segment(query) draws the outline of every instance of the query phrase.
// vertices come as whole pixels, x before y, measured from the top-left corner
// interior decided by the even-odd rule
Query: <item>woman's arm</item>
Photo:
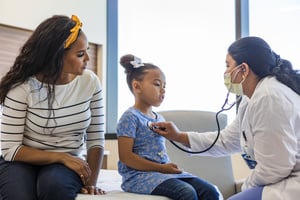
[[[80,158],[76,156],[73,156],[67,153],[59,152],[52,152],[41,150],[40,150],[25,146],[21,146],[18,151],[15,157],[14,156],[14,161],[19,161],[29,163],[36,165],[44,165],[56,163],[60,163],[71,169],[76,172],[79,176],[84,175],[83,182],[86,182],[88,177],[90,176],[91,172],[90,168],[87,162]]]
[[[102,163],[104,154],[104,150],[105,149],[96,147],[89,150],[88,149],[87,157],[87,161],[89,166],[91,170],[91,174],[88,179],[84,187],[83,187],[81,192],[87,194],[105,194],[105,191],[104,191],[99,188],[97,188],[97,182],[101,166],[102,166]]]
[[[87,138],[86,144],[87,152],[87,161],[89,166],[91,170],[91,174],[83,189],[82,188],[82,193],[97,194],[104,194],[105,192],[100,189],[96,187],[98,178],[102,164],[103,159],[104,155],[104,149],[105,139],[104,135],[105,129],[104,109],[103,90],[102,86],[98,78],[93,74],[92,74],[94,78],[91,87],[93,86],[95,87],[93,95],[91,101],[90,105],[91,115],[91,122],[86,132]]]

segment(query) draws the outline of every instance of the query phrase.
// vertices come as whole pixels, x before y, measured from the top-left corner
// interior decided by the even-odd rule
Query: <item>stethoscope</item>
[[[237,96],[236,101],[232,102],[234,103],[229,104],[228,101],[229,95],[229,91],[226,96],[226,98],[223,105],[222,104],[221,110],[217,112],[215,116],[216,116],[217,131],[217,135],[216,137],[210,146],[203,150],[199,151],[191,151],[183,148],[174,142],[175,141],[169,140],[174,146],[183,151],[190,154],[200,154],[210,150],[216,143],[219,138],[220,134],[221,131],[218,117],[220,116],[218,115],[224,111],[230,110],[231,108],[242,100],[242,96]],[[230,106],[226,108],[225,107],[226,105]]]
[[[232,85],[231,85],[226,95],[226,98],[220,110],[221,111],[216,112],[215,118],[216,116],[217,131],[217,135],[216,137],[210,146],[205,149],[204,149],[200,151],[191,151],[184,148],[183,148],[174,142],[175,141],[169,140],[174,146],[183,151],[190,154],[200,154],[210,150],[216,143],[219,138],[220,134],[221,131],[218,117],[220,116],[218,115],[224,111],[228,111],[229,110],[235,105],[240,103],[242,99],[242,96],[237,96],[235,101],[232,104],[228,103],[229,101],[229,96]],[[233,80],[236,78],[237,74],[237,72],[233,78]],[[227,108],[225,107],[228,106]]]

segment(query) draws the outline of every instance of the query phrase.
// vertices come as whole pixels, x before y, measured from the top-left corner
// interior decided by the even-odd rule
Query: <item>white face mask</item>
[[[237,69],[241,66],[243,66],[241,65],[239,66],[237,66],[236,69],[235,69],[231,72],[225,73],[224,76],[224,83],[228,90],[228,91],[237,95],[243,95],[243,91],[242,84],[243,83],[245,79],[244,79],[239,83],[232,83],[231,80],[232,80],[231,77],[231,73]],[[237,71],[234,76],[233,78],[233,82],[234,81],[238,73],[238,71]]]

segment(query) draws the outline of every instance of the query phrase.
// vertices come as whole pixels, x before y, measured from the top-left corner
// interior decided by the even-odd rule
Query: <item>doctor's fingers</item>
[[[179,130],[175,123],[172,121],[165,121],[167,122],[162,122],[158,123],[158,126],[160,130],[164,131],[169,134],[175,134],[179,132]]]

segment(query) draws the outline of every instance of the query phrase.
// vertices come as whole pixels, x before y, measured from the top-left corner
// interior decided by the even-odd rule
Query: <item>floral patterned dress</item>
[[[142,113],[138,110],[132,107],[126,110],[120,119],[117,128],[117,137],[123,136],[133,138],[134,142],[132,151],[136,154],[144,158],[154,162],[161,163],[166,163],[170,162],[166,149],[165,144],[165,138],[156,133],[149,128],[148,124],[152,122],[165,121],[163,117],[157,113],[153,113],[157,116],[155,119],[149,117]],[[127,166],[119,160],[118,165],[118,170],[122,178],[122,189],[127,192],[131,192],[143,194],[150,194],[159,184],[168,179],[173,178],[179,178],[196,177],[191,174],[184,172],[180,174],[164,174],[159,172],[153,171],[142,171],[136,170]]]

